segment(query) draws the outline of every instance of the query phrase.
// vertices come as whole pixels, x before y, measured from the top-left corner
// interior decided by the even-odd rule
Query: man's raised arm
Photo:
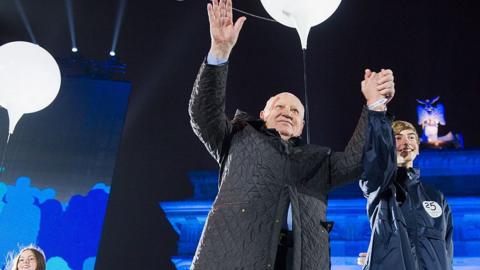
[[[192,127],[195,133],[205,145],[210,154],[219,162],[221,157],[223,142],[225,138],[231,131],[231,125],[225,114],[225,94],[228,68],[226,64],[220,64],[226,62],[238,38],[239,33],[246,18],[241,16],[233,25],[232,0],[214,0],[207,5],[211,38],[211,47],[209,53],[207,63],[203,63],[195,81],[189,104],[189,113]],[[211,59],[215,59],[213,63],[208,62]]]
[[[364,168],[362,161],[366,156],[371,157],[371,154],[384,154],[378,152],[383,150],[373,146],[376,146],[392,139],[390,121],[385,113],[386,105],[393,97],[395,93],[393,73],[390,69],[383,69],[378,73],[366,69],[364,79],[361,84],[361,88],[367,104],[363,111],[354,133],[344,151],[332,153],[331,160],[331,187],[339,186],[358,179]],[[370,150],[369,147],[375,147]]]

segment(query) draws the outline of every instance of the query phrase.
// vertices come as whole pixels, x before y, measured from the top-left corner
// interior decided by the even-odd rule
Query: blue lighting
[[[113,57],[114,56],[116,55],[115,51],[110,51],[109,55]]]
[[[75,47],[74,47],[70,50],[73,50],[71,51],[75,53],[78,52],[78,49]]]
[[[461,270],[479,269],[480,263],[480,184],[477,180],[480,175],[480,150],[453,150],[449,151],[423,151],[415,165],[420,168],[423,182],[435,186],[446,194],[448,203],[451,207],[454,221],[454,270]],[[370,238],[370,227],[366,212],[366,200],[361,197],[357,182],[332,192],[329,199],[327,219],[336,222],[330,235],[332,270],[356,270],[361,269],[356,263],[358,253],[367,251]],[[161,202],[160,206],[179,237],[177,244],[177,253],[171,260],[178,270],[188,270],[209,211],[218,190],[217,171],[196,171],[188,174],[194,189],[194,196],[190,200],[170,202]]]
[[[98,183],[85,195],[73,195],[66,203],[55,199],[56,192],[53,188],[41,189],[32,185],[29,177],[21,177],[17,179],[15,186],[0,182],[0,232],[0,268],[2,270],[8,253],[17,251],[19,247],[26,246],[33,243],[39,246],[44,250],[47,257],[47,269],[79,269],[88,270],[93,269],[93,264],[97,252],[97,248],[100,238],[104,215],[106,210],[110,187],[102,183]]]

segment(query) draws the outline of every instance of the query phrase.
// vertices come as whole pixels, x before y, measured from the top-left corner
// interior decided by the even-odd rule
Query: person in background
[[[13,256],[13,259],[9,262],[7,262],[6,270],[46,270],[46,260],[44,252],[38,247],[33,245],[29,245],[28,247],[22,248],[16,256]]]

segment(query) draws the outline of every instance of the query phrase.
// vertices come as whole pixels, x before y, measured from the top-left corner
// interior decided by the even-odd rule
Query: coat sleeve
[[[352,137],[343,152],[333,152],[330,158],[330,175],[331,187],[339,186],[359,179],[363,171],[362,162],[364,155],[370,155],[382,150],[378,148],[385,142],[392,142],[391,127],[391,121],[384,112],[369,111],[365,105]],[[374,149],[368,149],[374,147]]]
[[[446,244],[447,254],[449,261],[449,266],[450,268],[453,264],[453,225],[451,211],[450,207],[445,200],[446,209],[445,211],[447,218],[447,226],[445,240]]]
[[[368,123],[368,133],[364,151],[363,162],[363,173],[359,184],[364,195],[371,203],[374,198],[378,198],[380,194],[392,184],[395,178],[397,165],[396,162],[396,153],[393,133],[391,127],[391,120],[386,116],[381,116],[376,113],[375,117],[370,117]]]
[[[226,85],[228,68],[227,64],[219,65],[210,65],[203,63],[197,76],[193,89],[189,103],[189,112],[191,125],[194,132],[206,147],[210,154],[220,163],[222,152],[223,143],[225,139],[232,130],[232,125],[225,114],[225,103]]]

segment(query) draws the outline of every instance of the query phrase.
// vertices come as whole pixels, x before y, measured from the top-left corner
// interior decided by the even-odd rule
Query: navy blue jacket
[[[374,270],[378,269],[397,270],[437,270],[452,269],[453,253],[453,245],[452,240],[453,230],[451,212],[442,193],[435,189],[424,186],[419,180],[419,171],[414,169],[396,168],[396,153],[394,147],[393,133],[390,140],[381,141],[373,139],[380,133],[370,133],[368,139],[367,148],[364,155],[364,174],[359,184],[367,200],[367,209],[372,231],[366,264],[363,269]],[[392,132],[387,130],[383,132]]]

